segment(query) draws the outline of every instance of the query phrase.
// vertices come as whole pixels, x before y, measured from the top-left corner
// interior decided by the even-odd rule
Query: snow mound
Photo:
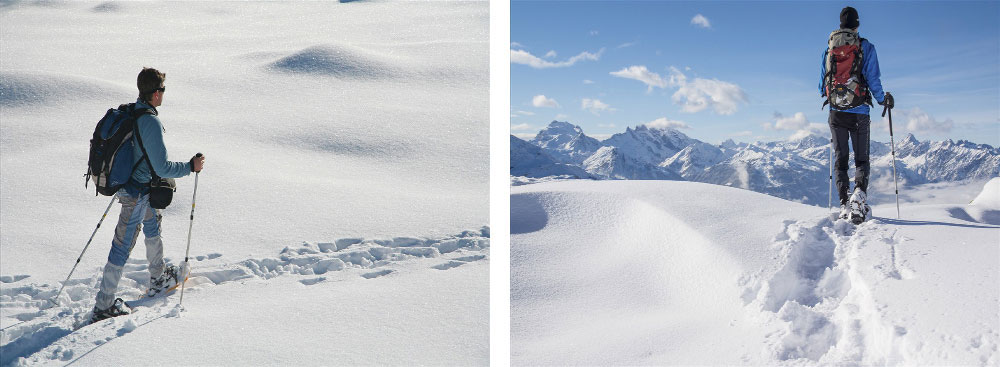
[[[857,227],[825,210],[738,189],[699,183],[663,181],[561,181],[511,188],[511,363],[517,365],[705,365],[994,365],[1000,361],[1000,317],[995,310],[1000,299],[997,238],[1000,226],[969,222],[948,213],[955,207],[971,214],[975,205],[913,205],[906,208],[905,219],[879,218],[877,213],[895,213],[895,205],[874,208],[875,217]]]
[[[336,131],[326,127],[311,127],[302,129],[297,129],[282,135],[275,135],[272,140],[280,145],[351,157],[387,160],[399,160],[412,156],[419,146],[414,141],[386,136],[379,136],[372,134],[357,133],[353,131]]]
[[[96,272],[88,278],[77,278],[68,280],[56,306],[51,301],[59,290],[59,284],[30,284],[0,289],[0,307],[4,308],[3,332],[0,338],[0,365],[47,363],[70,360],[74,356],[84,357],[93,347],[134,332],[153,321],[165,318],[177,318],[182,310],[174,302],[174,292],[164,297],[141,298],[149,278],[146,261],[130,259],[125,266],[118,293],[134,309],[132,314],[102,321],[96,324],[84,326],[102,274]],[[312,286],[326,282],[365,281],[401,272],[412,273],[413,261],[423,261],[431,271],[447,270],[488,259],[489,247],[489,227],[469,230],[456,235],[438,238],[398,237],[386,239],[343,238],[330,242],[308,243],[285,247],[276,257],[248,259],[234,263],[222,262],[223,256],[193,256],[193,272],[185,285],[187,294],[204,293],[214,286],[254,281],[264,282],[283,277],[299,277],[298,282],[305,286]],[[334,271],[347,273],[335,280],[330,276]],[[198,297],[212,297],[209,293]]]
[[[91,99],[126,100],[133,95],[131,90],[122,86],[95,79],[62,74],[34,72],[0,71],[0,106],[8,107],[47,104],[54,101],[71,100],[86,98]]]
[[[382,56],[361,48],[347,45],[328,44],[309,47],[277,60],[268,66],[273,70],[291,73],[327,75],[341,78],[360,79],[377,79],[389,77],[396,73],[395,67]]]
[[[1000,177],[995,177],[986,183],[978,196],[972,200],[971,204],[982,207],[994,210],[1000,210]]]

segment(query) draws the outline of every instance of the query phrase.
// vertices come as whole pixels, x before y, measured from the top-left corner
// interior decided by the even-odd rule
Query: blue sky
[[[883,87],[894,95],[893,126],[897,141],[912,132],[919,140],[963,139],[1000,146],[1000,2],[616,2],[512,1],[511,6],[511,132],[519,136],[532,135],[555,118],[582,126],[587,134],[602,138],[640,124],[677,127],[689,136],[715,144],[730,138],[744,142],[782,139],[812,131],[828,136],[827,118],[818,89],[821,59],[828,35],[839,26],[839,11],[848,4],[859,10],[860,34],[875,45],[881,69]],[[889,141],[887,122],[880,116],[881,106],[873,108],[873,140]]]

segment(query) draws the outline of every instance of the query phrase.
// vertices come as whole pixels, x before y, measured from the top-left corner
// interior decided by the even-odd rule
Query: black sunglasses
[[[154,92],[156,91],[165,92],[165,86],[155,89],[154,88]]]

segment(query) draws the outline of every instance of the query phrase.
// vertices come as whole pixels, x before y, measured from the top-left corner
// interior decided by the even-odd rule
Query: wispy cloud
[[[556,100],[549,98],[544,95],[535,95],[532,100],[532,105],[535,107],[545,107],[556,108],[560,107]]]
[[[570,117],[570,115],[562,114],[557,114],[555,117],[556,120],[568,120]]]
[[[595,84],[595,82],[591,80],[587,79],[585,79],[584,81],[583,79],[583,84]]]
[[[590,112],[595,115],[599,116],[600,112],[606,111],[610,112],[617,111],[607,104],[596,99],[582,98],[581,108]]]
[[[634,42],[627,42],[617,46],[616,48],[620,49],[621,48],[625,48],[637,45],[640,42],[636,41],[632,41]]]
[[[691,20],[691,24],[699,26],[703,28],[710,29],[711,27],[710,21],[704,16],[701,14],[696,14]]]
[[[655,128],[664,129],[668,128],[679,129],[688,129],[691,127],[683,121],[670,120],[665,117],[662,117],[646,123],[644,125],[650,128]]]
[[[952,119],[939,120],[924,111],[917,106],[910,110],[902,110],[897,112],[905,118],[907,122],[905,127],[908,132],[917,134],[926,133],[930,134],[937,133],[948,133],[956,126]]]
[[[511,48],[525,48],[525,46],[517,42],[511,42],[510,45]]]
[[[614,128],[617,126],[613,123],[609,123],[611,124],[598,124],[598,127],[605,128]]]
[[[539,69],[550,68],[568,67],[573,65],[580,61],[588,60],[593,61],[599,60],[601,55],[606,49],[602,48],[597,53],[583,52],[564,61],[556,62],[552,62],[544,60],[526,51],[511,49],[511,63],[527,65],[533,68]]]
[[[630,66],[618,71],[611,72],[610,75],[622,78],[637,80],[644,83],[648,86],[647,92],[651,92],[654,87],[664,88],[667,87],[667,81],[662,78],[659,74],[649,71],[646,66],[639,65],[641,66]]]
[[[554,50],[550,50],[543,56],[546,58],[552,58],[557,56],[557,54]]]
[[[517,111],[515,111],[514,114],[516,114],[520,116],[534,116],[535,114],[534,112],[519,110]]]
[[[741,131],[729,134],[727,135],[730,137],[743,137],[752,136],[754,132],[747,130],[745,131]]]
[[[526,123],[522,123],[522,124],[511,125],[510,128],[513,131],[518,131],[533,130],[536,128],[535,127],[531,125]]]

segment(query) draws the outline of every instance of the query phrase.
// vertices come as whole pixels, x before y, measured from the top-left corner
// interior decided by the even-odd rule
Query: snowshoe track
[[[68,281],[57,306],[50,301],[58,291],[61,284],[13,284],[29,276],[4,277],[6,286],[0,290],[0,307],[5,318],[19,321],[0,330],[0,366],[71,363],[91,350],[157,319],[181,316],[170,294],[128,303],[136,306],[132,314],[108,319],[76,330],[75,326],[90,315],[101,274],[100,269],[78,269],[77,274],[93,274],[87,278],[75,278]],[[255,280],[265,281],[280,276],[305,276],[298,282],[307,287],[328,281],[328,276],[318,276],[340,271],[352,273],[366,281],[386,276],[401,275],[394,265],[406,261],[425,259],[440,259],[439,264],[427,266],[432,269],[445,270],[481,260],[489,260],[489,227],[478,230],[465,231],[457,235],[434,239],[403,237],[388,239],[343,238],[332,242],[310,243],[286,247],[274,258],[249,259],[234,263],[223,263],[224,255],[216,253],[192,256],[191,273],[185,289],[189,292],[224,283]],[[148,286],[149,277],[145,260],[129,259],[124,268],[117,295],[125,300],[139,300]]]
[[[882,281],[904,281],[917,276],[898,255],[897,247],[905,240],[880,224],[876,217],[857,226],[832,216],[817,221],[786,221],[784,231],[776,236],[774,246],[781,249],[783,257],[778,268],[769,276],[758,274],[744,277],[745,289],[743,298],[748,307],[758,308],[770,320],[779,320],[784,329],[767,336],[771,357],[794,364],[906,364],[903,353],[907,329],[887,322],[881,306],[873,299],[867,279]],[[866,265],[859,264],[859,252],[864,248]],[[873,259],[869,254],[873,251],[879,255]]]

